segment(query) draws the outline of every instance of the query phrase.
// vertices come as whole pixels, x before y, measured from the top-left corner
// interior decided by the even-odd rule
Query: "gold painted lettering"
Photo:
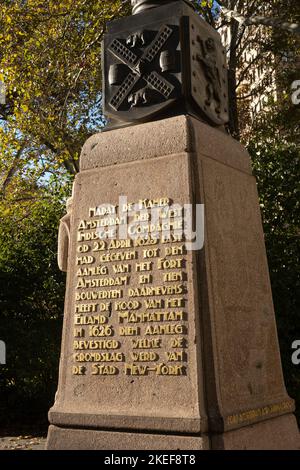
[[[167,335],[184,334],[184,326],[180,324],[161,324],[159,325],[150,325],[146,327],[145,331],[145,335]]]
[[[92,364],[92,375],[97,375],[110,376],[117,375],[119,372],[118,368],[114,366],[109,366],[96,364]]]
[[[150,219],[150,214],[148,213],[143,213],[139,214],[134,214],[134,218],[133,221],[136,222],[142,222],[149,221]]]
[[[79,304],[75,305],[75,313],[93,313],[97,312],[98,304],[94,303],[89,303],[91,304]]]
[[[119,341],[113,340],[108,340],[100,339],[102,340],[81,341],[74,341],[74,350],[88,350],[109,349],[107,350],[114,349],[118,349],[121,345]]]
[[[136,266],[136,270],[137,272],[150,271],[152,268],[152,262],[146,262],[142,263],[137,263]]]
[[[126,276],[120,276],[122,277],[107,278],[89,279],[83,278],[79,278],[77,284],[76,289],[89,288],[109,287],[116,286],[123,286],[128,284],[128,277]]]
[[[140,335],[140,328],[138,327],[121,327],[120,326],[119,331],[120,336],[136,336]]]
[[[89,329],[89,336],[92,337],[110,337],[114,335],[114,331],[111,325],[96,325],[94,326],[90,326]]]
[[[85,330],[82,328],[74,328],[74,337],[77,338],[81,338],[85,337]]]
[[[166,307],[169,308],[183,308],[185,303],[185,299],[181,298],[175,298],[171,299],[166,299]]]
[[[113,265],[113,269],[114,273],[118,274],[119,273],[129,273],[130,271],[131,266],[128,264],[121,264],[117,265]]]
[[[180,376],[185,375],[185,366],[181,365],[172,365],[158,364],[157,367],[157,375],[167,376],[171,375],[172,376]]]
[[[72,374],[75,375],[85,375],[86,369],[86,367],[84,366],[73,366],[72,369]]]
[[[101,290],[101,291],[94,292],[96,291],[77,292],[75,295],[75,300],[78,301],[94,300],[107,299],[114,299],[121,298],[123,297],[122,292],[122,290],[113,290],[109,291]]]
[[[103,325],[107,323],[108,322],[108,318],[103,315],[96,315],[84,316],[81,314],[77,315],[75,315],[74,322],[75,325]]]
[[[158,260],[157,265],[157,266],[159,270],[172,269],[176,269],[183,268],[184,259],[183,258],[173,259],[164,259],[162,258]]]
[[[177,234],[171,234],[169,235],[162,235],[161,240],[163,244],[177,242],[182,242],[183,240],[183,235]]]
[[[159,356],[157,353],[150,351],[152,352],[133,352],[132,351],[131,356],[134,362],[154,362],[158,360],[159,360]]]
[[[140,338],[138,339],[132,339],[132,348],[135,349],[157,349],[161,348],[161,342],[162,342],[161,338],[148,339],[146,338]]]
[[[151,297],[156,296],[175,295],[179,295],[183,293],[183,286],[181,285],[171,285],[167,286],[150,286],[142,287],[131,289],[128,290],[128,293],[129,297],[144,297],[149,296]]]
[[[100,257],[100,262],[106,263],[110,262],[121,261],[133,260],[136,259],[137,253],[136,251],[126,251],[122,252],[109,253],[101,254]]]
[[[164,308],[164,299],[145,299],[144,302],[144,304],[147,309],[151,309]]]
[[[132,364],[127,364],[127,362],[124,366],[124,373],[127,375],[143,376],[148,375],[148,366],[144,366]]]
[[[125,358],[124,354],[120,352],[84,352],[82,353],[76,353],[74,354],[74,358],[75,362],[124,362]]]
[[[154,258],[159,256],[159,248],[154,248],[156,249],[149,249],[143,250],[143,258]]]
[[[168,272],[163,274],[163,282],[172,282],[183,281],[183,273],[181,272]]]
[[[152,237],[146,237],[144,238],[135,239],[134,242],[134,246],[138,247],[143,246],[150,246],[158,244],[159,240],[158,238]]]
[[[116,213],[116,206],[112,205],[104,205],[99,207],[91,208],[89,210],[89,217],[98,217],[107,215],[111,215]]]
[[[179,338],[172,338],[171,342],[170,344],[171,348],[185,348],[186,346],[186,339],[182,337],[177,337]]]
[[[176,246],[166,247],[165,250],[165,256],[174,256],[183,255],[184,253],[184,245],[180,245],[182,246]]]
[[[129,323],[145,323],[156,322],[184,321],[186,318],[186,314],[182,311],[153,312],[132,312],[126,311],[128,312],[123,312],[118,314],[118,319],[119,323],[123,323],[126,321]]]
[[[171,352],[166,352],[167,360],[170,362],[182,362],[184,359],[184,352],[182,351],[176,351]]]
[[[106,266],[95,266],[97,267],[93,267],[79,268],[77,272],[77,277],[87,277],[92,276],[107,275],[108,273],[108,267]]]
[[[139,309],[141,305],[139,301],[135,300],[131,301],[121,301],[115,302],[114,307],[116,311],[135,310]]]
[[[81,253],[86,253],[90,250],[90,246],[85,244],[81,245],[79,245],[77,249],[78,252]]]
[[[148,274],[146,275],[140,275],[139,278],[139,284],[151,284],[152,282],[152,275]]]
[[[115,249],[120,249],[131,248],[132,244],[132,240],[131,239],[121,240],[120,240],[115,239],[111,240],[108,246],[109,251],[110,250]]]
[[[86,256],[82,257],[77,257],[77,265],[81,265],[92,264],[95,262],[95,258],[91,256]]]

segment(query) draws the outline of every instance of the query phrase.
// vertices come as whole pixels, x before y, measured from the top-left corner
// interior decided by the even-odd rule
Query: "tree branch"
[[[18,167],[17,165],[25,147],[25,143],[24,143],[17,152],[15,156],[12,164],[6,176],[4,181],[1,186],[0,195],[1,198],[5,198],[6,191],[13,177],[17,171]]]
[[[300,34],[300,23],[290,23],[283,20],[279,18],[268,17],[257,15],[251,16],[247,18],[238,12],[234,10],[227,9],[223,4],[223,2],[218,1],[221,8],[221,12],[225,17],[234,19],[241,25],[246,27],[254,25],[255,26],[263,25],[264,26],[275,28],[283,30],[293,34]]]

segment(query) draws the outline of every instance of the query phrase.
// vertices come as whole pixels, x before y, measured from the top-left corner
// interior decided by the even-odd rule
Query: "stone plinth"
[[[49,413],[48,449],[284,449],[300,447],[298,431],[293,413],[295,404],[287,395],[283,380],[262,225],[255,180],[252,175],[249,156],[243,147],[225,134],[189,117],[181,116],[99,134],[88,140],[82,151],[80,172],[75,181],[70,221],[67,286],[59,384],[54,406]],[[139,241],[131,241],[119,246],[90,237],[115,216],[97,213],[96,208],[108,203],[114,208],[118,207],[120,195],[127,196],[128,205],[142,200],[152,204],[204,204],[204,247],[196,251],[187,250],[184,242],[177,237],[142,246]],[[60,259],[66,259],[66,253],[60,253]]]

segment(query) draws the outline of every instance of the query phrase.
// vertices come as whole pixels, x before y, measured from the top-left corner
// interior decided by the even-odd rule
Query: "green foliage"
[[[300,156],[298,143],[293,143],[294,127],[289,127],[289,119],[284,126],[283,120],[285,113],[283,108],[274,106],[273,113],[265,116],[264,125],[260,124],[256,130],[249,145],[249,150],[252,156],[254,170],[257,177],[268,257],[274,303],[284,372],[286,383],[290,396],[297,400],[297,416],[300,423],[300,385],[299,366],[293,365],[291,360],[292,352],[291,346],[294,340],[300,340],[300,295],[300,246],[299,242],[300,230],[299,222],[300,218]],[[292,121],[299,110],[294,108],[291,119]]]
[[[64,291],[64,276],[58,271],[56,259],[57,233],[59,220],[65,210],[63,197],[68,188],[60,189],[57,184],[49,182],[50,189],[40,189],[40,198],[14,208],[8,215],[0,213],[0,337],[7,345],[7,365],[0,368],[0,424],[19,420],[31,422],[37,421],[42,414],[46,421],[46,411],[53,401],[56,387],[63,311]]]
[[[38,0],[28,0],[1,1],[0,13],[0,78],[7,86],[7,104],[0,115],[6,122],[5,134],[11,138],[17,134],[29,156],[34,165],[41,155],[54,168],[65,166],[70,173],[74,174],[79,170],[78,161],[81,147],[89,135],[101,126],[101,44],[107,22],[128,12],[128,6],[120,0],[89,1],[81,0],[50,0],[42,2]]]

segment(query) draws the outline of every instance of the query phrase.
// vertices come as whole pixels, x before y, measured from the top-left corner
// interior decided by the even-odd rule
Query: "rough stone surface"
[[[220,130],[215,129],[191,117],[182,115],[176,117],[96,134],[88,139],[83,148],[80,161],[81,171],[128,162],[148,159],[185,152],[191,153],[196,151],[211,158],[250,174],[251,170],[249,156],[244,148],[236,141]]]
[[[207,282],[202,287],[207,293],[207,298],[202,305],[202,314],[212,330],[206,335],[206,339],[211,335],[211,350],[206,355],[209,369],[213,370],[212,389],[217,395],[217,399],[208,392],[209,405],[215,408],[217,403],[221,414],[225,420],[225,428],[230,428],[235,416],[242,412],[252,411],[278,403],[282,403],[283,412],[293,411],[293,404],[289,402],[283,380],[269,275],[255,179],[248,175],[208,157],[202,157],[198,167],[201,190],[201,201],[205,206],[206,236],[206,246],[202,256],[207,270],[200,278],[200,282]],[[242,418],[236,425],[247,423],[247,419]],[[267,415],[271,417],[272,413],[266,410]],[[262,412],[262,420],[267,416]]]
[[[49,431],[47,449],[68,450],[166,450],[209,450],[209,439],[206,437],[194,437],[171,435],[147,434],[123,432],[95,431],[86,430],[66,429],[58,428],[54,426],[50,426]]]
[[[255,180],[252,176],[249,156],[243,147],[225,134],[189,117],[182,116],[100,134],[88,140],[82,152],[81,171],[75,181],[70,236],[70,249],[59,387],[54,407],[49,411],[50,421],[56,428],[50,427],[48,449],[60,448],[59,436],[64,436],[62,441],[66,448],[121,448],[147,448],[148,443],[141,442],[138,431],[149,432],[149,446],[173,449],[174,436],[165,436],[169,433],[195,435],[177,444],[207,448],[209,444],[205,437],[208,433],[213,436],[212,448],[238,449],[245,448],[298,448],[299,436],[293,415],[294,404],[287,394],[283,379],[262,225]],[[185,258],[188,322],[188,371],[186,375],[171,377],[112,376],[72,375],[73,347],[74,295],[76,291],[77,228],[80,221],[87,217],[88,209],[104,203],[116,204],[122,194],[134,202],[141,198],[169,197],[172,201],[184,204],[192,201],[205,205],[205,246],[200,252],[187,252]],[[154,269],[154,282],[159,282]],[[137,283],[134,275],[131,282]]]
[[[78,279],[76,275],[79,267],[75,262],[78,255],[77,230],[81,220],[86,219],[90,207],[95,207],[103,203],[117,204],[119,195],[126,194],[129,202],[141,199],[162,197],[166,195],[177,203],[184,204],[191,200],[190,160],[188,154],[182,154],[157,158],[154,163],[150,160],[126,164],[89,171],[82,171],[76,179],[73,203],[74,210],[71,222],[71,234],[70,261],[68,273],[62,360],[60,371],[60,384],[56,402],[50,413],[50,421],[61,426],[106,427],[138,429],[192,433],[197,433],[206,426],[202,389],[202,373],[199,361],[201,354],[200,340],[197,336],[198,324],[198,309],[195,303],[197,298],[196,291],[197,287],[195,254],[191,251],[185,256],[187,277],[188,343],[189,370],[187,376],[127,376],[122,372],[117,376],[104,377],[88,374],[80,376],[72,375],[73,356],[75,296]],[[161,272],[154,268],[153,273],[153,285],[161,285]],[[130,282],[132,286],[138,286],[137,273],[132,272]],[[114,328],[118,331],[117,313],[112,320]],[[120,339],[116,333],[115,339]]]
[[[286,415],[281,417],[269,420],[234,431],[228,432],[221,435],[212,437],[212,448],[216,450],[300,450],[300,445],[299,432],[295,417],[292,415]]]

